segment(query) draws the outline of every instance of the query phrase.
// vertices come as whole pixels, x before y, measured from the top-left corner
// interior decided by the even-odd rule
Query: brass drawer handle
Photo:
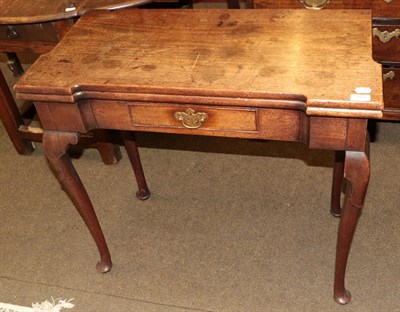
[[[14,26],[8,26],[7,29],[7,37],[10,39],[18,39],[19,35]]]
[[[393,2],[392,1],[392,0],[383,0],[387,3]]]
[[[331,0],[299,0],[299,1],[306,9],[319,10],[324,8],[330,1]]]
[[[385,43],[389,42],[393,37],[398,38],[400,35],[400,29],[395,29],[395,30],[391,32],[385,31],[381,31],[377,28],[373,28],[373,34],[374,38],[376,35],[380,40],[381,42]]]
[[[390,71],[384,74],[383,75],[383,81],[386,81],[388,79],[393,80],[394,76],[395,78],[395,73],[394,71]]]
[[[174,114],[176,120],[181,121],[184,127],[191,129],[195,129],[201,127],[204,121],[208,120],[208,116],[206,113],[202,112],[198,112],[196,113],[193,109],[189,108],[184,112],[179,112],[179,111]]]

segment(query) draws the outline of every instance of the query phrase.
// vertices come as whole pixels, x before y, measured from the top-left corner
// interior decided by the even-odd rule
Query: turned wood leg
[[[136,179],[138,186],[138,190],[136,194],[137,198],[141,200],[147,200],[150,196],[150,192],[147,185],[144,174],[140,159],[135,137],[134,132],[125,131],[121,131],[121,135],[129,158],[133,169],[135,174]]]
[[[341,213],[341,201],[340,203],[342,185],[344,174],[344,169],[345,151],[336,151],[335,156],[335,160],[333,172],[332,188],[331,199],[331,209],[330,211],[332,215],[336,217],[340,217]]]
[[[97,271],[105,273],[109,271],[112,266],[111,257],[101,228],[90,200],[88,195],[75,169],[67,152],[70,145],[74,145],[78,143],[80,135],[75,133],[45,131],[43,137],[43,146],[46,156],[60,183],[69,196],[79,212],[87,226],[96,244],[100,254],[101,260],[97,264]]]
[[[14,100],[9,88],[2,73],[0,69],[0,118],[3,123],[6,130],[15,148],[19,154],[26,155],[30,154],[34,151],[34,147],[30,141],[22,139],[19,134],[19,127],[24,125],[23,119]]]
[[[8,52],[6,53],[7,55],[8,61],[7,63],[8,67],[12,72],[14,77],[18,77],[22,75],[24,71],[18,58],[17,54]]]
[[[118,144],[112,143],[113,139],[112,134],[114,132],[107,130],[95,130],[94,134],[96,142],[96,147],[100,154],[103,163],[107,165],[112,165],[118,163],[121,158],[121,154],[120,149]]]
[[[356,227],[362,209],[367,188],[369,181],[370,172],[369,157],[369,146],[367,141],[365,152],[346,152],[345,161],[344,176],[348,182],[345,200],[339,225],[335,270],[334,291],[334,298],[337,303],[344,304],[348,303],[351,299],[351,293],[345,289],[345,274],[349,252]]]

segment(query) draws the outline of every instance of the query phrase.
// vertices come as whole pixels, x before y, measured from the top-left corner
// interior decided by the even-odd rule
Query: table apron
[[[367,120],[361,118],[309,116],[301,109],[226,106],[182,104],[100,100],[83,100],[76,103],[58,103],[36,102],[35,105],[45,130],[51,131],[74,132],[85,133],[94,129],[107,129],[197,135],[257,139],[282,141],[301,142],[312,148],[320,149],[364,151],[367,132]]]

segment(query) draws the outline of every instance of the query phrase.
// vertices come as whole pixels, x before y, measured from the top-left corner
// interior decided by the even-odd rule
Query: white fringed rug
[[[74,299],[67,300],[55,299],[52,298],[52,302],[47,301],[47,300],[41,303],[33,303],[31,307],[26,307],[9,304],[0,302],[0,312],[59,312],[64,309],[71,309],[75,305],[70,302]]]

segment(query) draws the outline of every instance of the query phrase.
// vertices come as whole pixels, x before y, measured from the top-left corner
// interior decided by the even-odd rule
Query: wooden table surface
[[[223,95],[229,97],[273,98],[287,92],[289,97],[306,103],[310,113],[321,114],[358,114],[380,118],[382,103],[382,89],[381,66],[371,61],[371,35],[365,37],[365,30],[370,28],[371,18],[370,11],[322,11],[318,12],[303,10],[255,10],[240,12],[241,20],[236,17],[237,12],[220,10],[186,11],[184,15],[174,11],[136,10],[132,12],[117,11],[113,14],[90,12],[74,26],[67,39],[63,41],[51,52],[38,60],[16,86],[18,93],[56,93],[62,95],[69,95],[82,91],[107,90],[111,92],[130,90],[134,92],[153,92],[167,94],[189,94],[201,96]],[[359,86],[371,89],[370,100],[349,100]],[[271,23],[262,23],[267,19]]]
[[[136,6],[140,4],[150,3],[152,0],[0,0],[0,24],[14,24],[33,23],[50,21],[64,19],[79,16],[93,9],[118,9],[126,7]]]

